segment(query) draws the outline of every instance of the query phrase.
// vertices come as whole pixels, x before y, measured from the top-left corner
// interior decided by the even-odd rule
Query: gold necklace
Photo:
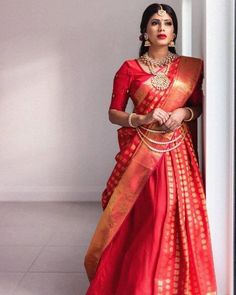
[[[174,54],[170,52],[168,52],[167,56],[160,58],[162,59],[155,60],[150,57],[149,56],[147,51],[145,54],[140,57],[140,61],[144,64],[148,66],[149,70],[154,76],[151,80],[151,83],[153,87],[159,90],[164,90],[168,88],[170,84],[170,81],[166,74],[169,68],[170,63],[177,57],[177,54]],[[167,65],[165,72],[160,72],[160,70],[156,71],[155,72],[154,67],[160,66],[159,67]]]
[[[150,66],[148,66],[148,67],[150,71],[154,76],[151,80],[151,83],[153,87],[159,90],[164,90],[168,88],[170,84],[170,81],[166,74],[168,72],[169,66],[170,65],[168,65],[165,70],[165,72],[160,72],[160,70],[156,71]]]
[[[156,60],[152,58],[148,55],[148,52],[144,53],[140,58],[140,61],[146,65],[150,65],[154,67],[160,66],[159,67],[172,63],[171,62],[179,55],[170,52],[170,50],[167,55],[164,57],[160,58]]]

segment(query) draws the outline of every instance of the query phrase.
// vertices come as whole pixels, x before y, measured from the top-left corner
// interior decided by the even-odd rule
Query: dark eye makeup
[[[151,25],[158,25],[156,24],[160,25],[161,22],[159,21],[161,20],[155,19],[151,21]],[[172,21],[165,21],[165,23],[164,21],[165,25],[171,26],[172,25]]]

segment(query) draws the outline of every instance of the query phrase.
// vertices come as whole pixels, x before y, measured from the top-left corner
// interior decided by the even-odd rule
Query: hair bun
[[[142,33],[139,37],[140,42],[141,41],[144,41],[144,37]]]

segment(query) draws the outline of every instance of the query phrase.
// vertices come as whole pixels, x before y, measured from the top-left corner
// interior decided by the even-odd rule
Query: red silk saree
[[[118,129],[118,136],[120,151],[115,157],[116,163],[102,196],[102,203],[103,211],[87,251],[84,263],[90,283],[86,295],[186,295],[216,295],[216,283],[210,234],[203,184],[193,142],[193,134],[187,124],[183,123],[180,127],[173,132],[163,133],[153,133],[149,130],[156,124],[150,124],[147,129],[138,130],[128,127],[122,127]],[[115,74],[112,99],[110,107],[119,110],[125,110],[129,96],[134,104],[134,113],[145,114],[158,107],[170,112],[180,107],[201,103],[202,95],[201,85],[203,76],[203,65],[201,59],[179,56],[171,64],[168,74],[171,84],[165,91],[154,89],[150,81],[153,75],[145,72],[136,60],[127,60]],[[151,138],[160,143],[147,146],[145,137]]]

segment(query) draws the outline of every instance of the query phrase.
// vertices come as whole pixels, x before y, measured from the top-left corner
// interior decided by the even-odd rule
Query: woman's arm
[[[202,109],[201,105],[196,105],[198,106],[184,107],[175,109],[170,115],[168,119],[164,122],[163,127],[164,129],[164,126],[170,130],[172,130],[172,131],[179,127],[182,123],[184,121],[189,121],[187,120],[191,119],[191,121],[198,118],[201,115]],[[189,110],[190,108],[192,111],[192,112]],[[193,113],[193,117],[192,115]]]
[[[110,106],[109,109],[109,119],[111,123],[126,127],[136,127],[142,125],[148,124],[153,122],[157,122],[161,126],[169,117],[171,115],[160,108],[156,108],[149,113],[145,115],[133,113],[131,118],[129,113],[125,112],[126,106],[128,101],[130,88],[130,84],[133,78],[132,75],[132,71],[130,70],[128,61],[125,61],[120,68],[116,73],[113,82],[113,88]],[[128,123],[131,122],[132,126]]]
[[[171,115],[167,112],[166,112],[160,108],[156,108],[149,113],[145,115],[144,115],[133,113],[131,120],[133,126],[136,127],[143,125],[149,124],[155,122],[159,123],[160,127],[163,123],[167,121],[170,116]],[[126,127],[130,127],[129,122],[129,116],[130,114],[124,111],[122,111],[114,109],[109,109],[109,119],[111,123]]]
[[[109,109],[109,119],[111,123],[126,127],[130,127],[128,120],[130,114],[124,111],[122,111],[114,109]],[[142,125],[143,115],[134,114],[132,117],[132,124],[136,127]]]
[[[195,105],[197,106],[193,106],[189,107],[192,109],[194,115],[193,116],[192,120],[197,119],[202,113],[202,105]],[[188,112],[187,119],[185,116],[184,120],[188,120],[189,119],[191,115],[189,111]]]

